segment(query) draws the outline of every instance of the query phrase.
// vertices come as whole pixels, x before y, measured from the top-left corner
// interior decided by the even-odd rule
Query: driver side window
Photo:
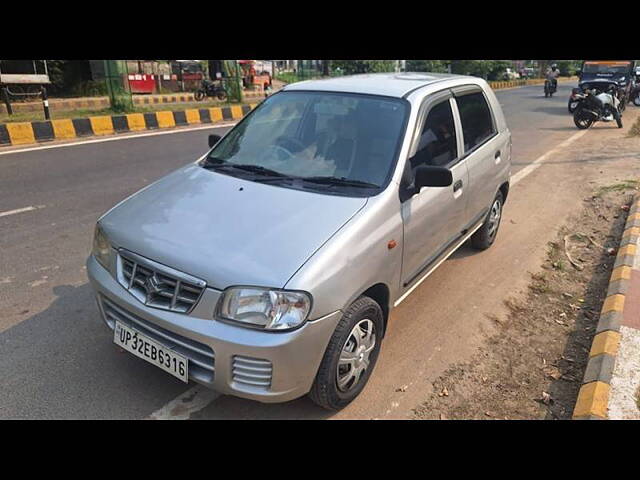
[[[432,107],[428,114],[422,129],[416,153],[411,160],[411,165],[412,173],[415,174],[415,170],[420,166],[426,165],[435,166],[447,166],[453,163],[457,158],[457,144],[455,126],[449,98]]]

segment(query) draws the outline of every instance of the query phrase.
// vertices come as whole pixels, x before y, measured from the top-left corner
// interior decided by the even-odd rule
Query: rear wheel
[[[621,115],[619,112],[615,111],[614,110],[613,115],[616,121],[618,128],[623,128],[623,125]]]
[[[380,305],[369,297],[363,296],[350,305],[345,312],[329,342],[309,395],[312,401],[323,408],[330,410],[338,410],[343,408],[359,395],[364,388],[374,368],[380,349],[380,342],[383,330],[383,314]]]
[[[594,121],[593,117],[589,114],[586,113],[581,110],[576,110],[574,114],[574,124],[580,129],[588,129],[593,125]]]
[[[219,90],[216,95],[217,99],[221,101],[225,101],[227,98],[227,96],[226,91],[222,90]]]
[[[487,249],[494,243],[500,223],[502,215],[502,210],[504,199],[502,193],[498,192],[491,206],[483,224],[471,237],[471,243],[472,247],[481,250]]]
[[[194,98],[196,101],[200,101],[205,98],[205,92],[202,90],[196,90],[196,92],[194,92]]]
[[[638,94],[636,94],[632,101],[635,106],[640,107],[640,93]]]

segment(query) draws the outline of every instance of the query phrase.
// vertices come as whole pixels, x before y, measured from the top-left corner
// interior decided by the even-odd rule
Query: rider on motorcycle
[[[559,69],[555,63],[551,65],[551,67],[547,70],[546,75],[546,79],[550,81],[553,85],[554,89],[557,88],[557,78],[559,77],[560,73]]]

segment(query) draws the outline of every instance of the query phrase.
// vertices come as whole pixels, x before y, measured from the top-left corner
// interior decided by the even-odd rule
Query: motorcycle
[[[557,88],[557,81],[552,81],[547,79],[546,81],[545,79],[544,90],[545,98],[548,97],[552,97],[552,95],[556,92]]]
[[[608,82],[608,85],[604,86],[601,91],[588,88],[584,89],[584,97],[578,104],[574,112],[573,117],[575,125],[580,129],[589,129],[596,121],[610,121],[615,120],[619,129],[623,127],[620,106],[621,103],[618,97],[617,92],[618,85],[614,82]]]
[[[202,100],[206,97],[214,97],[219,100],[223,101],[227,99],[227,94],[224,88],[220,85],[214,83],[214,82],[204,79],[200,88],[194,92],[194,97],[196,101]]]
[[[630,100],[635,106],[640,107],[640,80],[639,78],[636,82],[634,87],[630,95]]]

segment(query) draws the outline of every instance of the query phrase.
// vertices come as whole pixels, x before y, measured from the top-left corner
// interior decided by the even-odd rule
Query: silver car
[[[186,165],[122,201],[99,219],[87,268],[104,322],[114,331],[114,343],[186,382],[192,380],[223,393],[264,402],[284,402],[307,394],[322,407],[339,410],[361,393],[376,364],[390,310],[404,300],[425,278],[467,240],[477,249],[486,249],[494,243],[508,191],[511,163],[511,135],[496,97],[485,81],[474,77],[419,73],[384,73],[294,83],[265,100],[223,137],[210,136],[210,151],[194,163]]]

